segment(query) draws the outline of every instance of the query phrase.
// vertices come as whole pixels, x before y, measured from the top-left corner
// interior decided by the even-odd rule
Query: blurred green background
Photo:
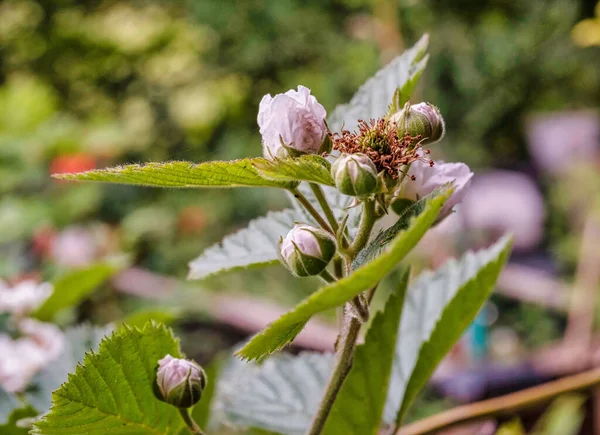
[[[568,280],[577,265],[579,224],[571,220],[573,189],[581,191],[585,201],[597,194],[597,167],[577,174],[585,180],[563,177],[559,183],[533,159],[526,126],[532,114],[597,108],[600,103],[600,13],[595,0],[508,1],[442,0],[245,0],[131,1],[4,0],[0,6],[0,277],[13,282],[28,276],[50,281],[63,272],[110,257],[126,255],[131,265],[183,281],[188,263],[204,249],[253,218],[288,205],[284,194],[258,189],[208,191],[144,189],[124,186],[63,184],[50,179],[50,173],[73,172],[125,163],[164,160],[200,161],[261,155],[260,137],[256,123],[257,105],[264,94],[282,92],[303,83],[329,111],[349,99],[361,83],[428,31],[431,58],[414,100],[437,104],[446,118],[447,135],[434,156],[465,161],[478,172],[500,169],[517,171],[530,177],[543,196],[546,217],[541,240],[517,253],[516,258]],[[317,283],[291,280],[283,270],[240,274],[200,284],[203,290],[168,304],[202,309],[202,291],[244,292],[288,305],[306,295]],[[564,320],[537,307],[499,300],[499,324],[512,326],[529,348],[559,337]],[[90,320],[96,323],[118,322],[147,303],[119,293],[108,283],[64,321]],[[187,343],[203,341],[206,336],[191,331]]]

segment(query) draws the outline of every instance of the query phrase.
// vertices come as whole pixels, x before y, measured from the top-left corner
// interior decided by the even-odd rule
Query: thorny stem
[[[331,227],[336,234],[339,230],[339,226],[334,214],[325,196],[321,187],[317,184],[313,183],[309,183],[310,187],[313,192],[327,219]]]
[[[419,435],[434,434],[458,424],[469,422],[502,415],[511,415],[519,410],[533,407],[549,401],[560,394],[591,389],[600,384],[600,368],[596,368],[589,371],[550,382],[514,393],[483,401],[457,407],[405,426],[401,428],[395,427],[388,433],[398,435]]]
[[[188,409],[184,409],[180,408],[179,412],[186,425],[192,434],[199,435],[206,435],[205,433],[198,425],[193,419],[189,413]]]
[[[335,233],[329,225],[323,218],[320,214],[310,203],[303,194],[296,189],[290,190],[294,196],[305,208],[323,229],[335,235]]]

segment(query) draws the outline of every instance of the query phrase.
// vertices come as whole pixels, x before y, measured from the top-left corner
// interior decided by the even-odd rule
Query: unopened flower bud
[[[321,229],[302,224],[297,224],[286,236],[280,243],[280,251],[281,259],[284,264],[295,276],[304,277],[316,275],[320,273],[324,270],[335,254],[336,250],[336,245],[335,238],[327,232]]]
[[[390,117],[390,122],[395,122],[398,126],[398,132],[400,136],[407,134],[413,137],[420,136],[423,138],[421,144],[425,145],[435,143],[442,139],[445,133],[445,124],[442,116],[438,108],[425,102],[409,106],[406,105],[403,109]]]
[[[170,355],[166,355],[165,357],[158,361],[159,367],[157,373],[157,383],[159,395],[159,399],[179,408],[187,409],[191,407],[199,401],[207,382],[206,375],[203,369],[196,363],[192,361],[183,359],[175,358]]]
[[[361,196],[373,193],[377,187],[377,170],[372,160],[366,154],[360,153],[343,154],[332,164],[331,172],[337,188],[342,194],[353,196]]]

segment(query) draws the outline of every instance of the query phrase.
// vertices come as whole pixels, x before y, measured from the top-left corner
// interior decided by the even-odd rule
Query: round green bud
[[[445,124],[442,115],[437,107],[426,102],[413,105],[407,105],[400,111],[390,117],[390,121],[397,124],[399,137],[408,134],[413,137],[420,136],[423,138],[421,145],[427,145],[437,142],[442,139],[445,133]]]
[[[375,192],[377,188],[377,170],[373,162],[367,155],[362,153],[347,154],[343,153],[332,165],[331,171],[336,187],[341,193],[351,196],[361,196],[370,194]]]
[[[304,277],[317,275],[323,271],[336,253],[336,243],[335,239],[331,234],[324,230],[307,225],[301,224],[297,224],[286,236],[280,243],[280,255],[282,263],[290,270],[292,274],[298,277]]]
[[[196,363],[190,360],[175,358],[170,355],[167,355],[158,362],[159,366],[157,373],[156,383],[158,388],[157,395],[159,399],[172,405],[178,408],[186,409],[192,407],[200,400],[203,390],[206,386],[207,380],[204,370]]]

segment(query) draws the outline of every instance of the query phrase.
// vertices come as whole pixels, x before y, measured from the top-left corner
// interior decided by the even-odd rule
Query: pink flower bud
[[[160,394],[159,399],[164,401],[179,408],[190,408],[200,400],[202,392],[206,385],[207,380],[204,370],[196,363],[192,361],[183,359],[175,358],[170,355],[167,355],[158,362],[159,366],[157,373],[157,384]]]
[[[336,250],[336,243],[334,237],[324,230],[301,224],[297,224],[286,236],[280,243],[280,251],[281,259],[285,266],[296,276],[303,277],[316,275],[322,272],[335,254]]]
[[[259,104],[258,123],[262,137],[263,147],[263,153],[266,158],[286,158],[289,154],[289,150],[295,150],[302,154],[313,154],[319,152],[327,139],[327,128],[325,124],[326,112],[323,106],[317,102],[316,98],[310,94],[310,89],[298,85],[298,91],[290,90],[283,94],[277,94],[274,98],[269,94],[265,95]]]

